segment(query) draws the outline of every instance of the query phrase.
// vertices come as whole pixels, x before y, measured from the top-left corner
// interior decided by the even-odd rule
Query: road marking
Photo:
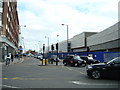
[[[2,87],[13,88],[21,88],[19,87],[11,86],[5,85],[0,85]]]
[[[85,73],[75,70],[72,69],[68,67],[66,67],[67,69],[77,72],[81,74],[86,75]]]
[[[66,66],[67,69],[72,70],[71,68],[67,67]]]
[[[18,60],[19,61],[14,63],[14,64],[18,64],[23,63],[24,59],[23,57],[22,59]]]
[[[69,83],[72,83],[78,85],[120,85],[118,84],[106,83],[86,83],[79,81],[69,81]]]
[[[1,78],[4,79],[10,79],[8,78]]]
[[[9,79],[14,80],[48,80],[50,78],[23,78],[17,77],[15,78],[0,78],[0,79],[11,80]]]

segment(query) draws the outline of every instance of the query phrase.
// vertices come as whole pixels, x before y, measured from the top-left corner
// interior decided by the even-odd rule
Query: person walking
[[[11,60],[13,63],[14,58],[13,54],[11,54]]]
[[[5,66],[6,64],[6,66],[10,64],[10,60],[11,58],[9,53],[6,58]]]

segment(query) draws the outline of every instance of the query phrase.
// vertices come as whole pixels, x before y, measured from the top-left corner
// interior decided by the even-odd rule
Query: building
[[[113,51],[117,52],[115,51],[120,51],[120,22],[117,23],[110,27],[104,30],[103,31],[93,35],[87,38],[87,45],[90,49],[90,51],[102,51],[115,52]]]
[[[120,52],[120,22],[117,23],[104,30],[100,32],[84,32],[77,35],[69,39],[69,41],[71,45],[70,44],[71,48],[70,46],[71,50],[69,51],[74,52]],[[65,52],[67,52],[67,40],[64,41],[60,42],[59,43],[59,51],[60,53]]]
[[[98,33],[96,32],[84,32],[82,33],[81,33],[77,35],[70,39],[71,45],[71,51],[74,52],[86,52],[87,50],[87,39],[88,37],[93,35]]]
[[[4,2],[1,0],[0,1],[0,28],[1,26],[0,31],[0,61],[4,61],[5,57],[5,54],[6,56],[9,52],[10,53],[14,54],[15,52],[16,51],[17,51],[19,40],[19,22],[17,8],[17,2],[18,1],[14,0],[14,2],[11,2],[8,0],[5,2]]]

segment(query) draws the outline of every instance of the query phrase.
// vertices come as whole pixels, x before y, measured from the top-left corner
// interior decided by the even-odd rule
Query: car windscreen
[[[113,59],[106,63],[109,64],[113,62],[115,62],[120,63],[120,57],[117,57]]]
[[[86,57],[79,57],[84,60],[88,60],[88,58]]]
[[[80,60],[82,59],[78,56],[74,56],[74,59],[76,60]]]

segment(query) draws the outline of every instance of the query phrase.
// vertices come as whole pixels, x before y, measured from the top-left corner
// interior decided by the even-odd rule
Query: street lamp
[[[38,41],[39,47],[39,54],[41,51],[41,41]]]
[[[21,34],[21,27],[26,27],[26,25],[18,25],[18,29],[20,30],[19,34]]]
[[[49,37],[45,36],[45,38],[48,38],[48,54],[49,52]]]
[[[59,37],[58,39],[59,35],[57,35],[57,46],[58,44],[57,49],[57,54],[59,51],[59,43],[58,45],[59,41]]]
[[[60,25],[67,26],[67,52],[69,52],[68,47],[69,40],[68,31],[68,25],[64,24],[62,24]]]
[[[19,46],[21,42],[21,45],[23,42],[24,52],[26,52],[25,48],[24,39],[23,41],[24,38],[21,33],[21,28],[19,27],[26,27],[26,25],[21,26],[23,25],[18,25],[17,27],[19,30],[19,35],[20,33],[19,38],[20,42],[19,40]]]
[[[26,52],[25,47],[24,41],[24,37],[22,37],[22,39],[24,50],[24,54]]]

